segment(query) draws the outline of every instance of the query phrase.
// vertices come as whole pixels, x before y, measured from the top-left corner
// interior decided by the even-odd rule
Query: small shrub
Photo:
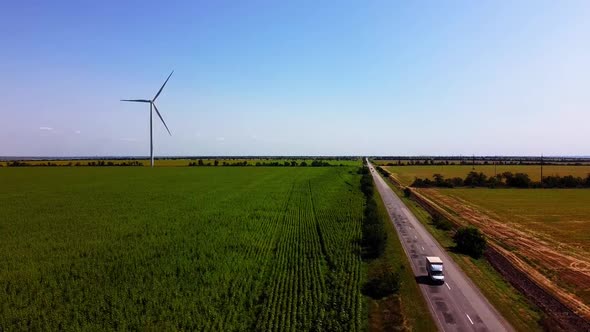
[[[370,297],[374,299],[380,299],[396,293],[400,290],[401,282],[399,272],[393,272],[385,268],[382,268],[372,277],[366,282],[362,289],[363,294]]]
[[[480,172],[478,173],[474,171],[471,171],[464,180],[463,182],[465,186],[469,186],[476,187],[486,186],[487,181],[487,177],[484,173]]]
[[[410,197],[412,192],[411,193],[411,189],[407,187],[406,186],[403,190],[405,198],[406,197]]]
[[[432,222],[437,229],[439,229],[447,231],[452,229],[452,225],[448,220],[444,218],[439,214],[433,214],[431,218]]]
[[[530,178],[529,178],[528,174],[522,173],[517,173],[512,176],[506,178],[506,184],[511,187],[523,188],[527,188],[530,186],[531,182]]]
[[[486,244],[486,240],[484,234],[480,232],[480,230],[474,227],[469,226],[467,227],[462,227],[458,229],[453,238],[456,244],[456,249],[460,252],[468,255],[476,259],[482,256],[485,250]]]

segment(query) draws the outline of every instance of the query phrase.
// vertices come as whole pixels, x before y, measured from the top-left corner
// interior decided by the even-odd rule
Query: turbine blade
[[[147,103],[151,102],[149,100],[141,99],[135,99],[133,100],[122,100],[120,101],[133,102],[140,102]]]
[[[172,75],[174,71],[172,71],[162,86],[157,93],[153,99],[154,102],[158,97],[162,91],[164,87],[167,83],[169,79]]]
[[[154,103],[152,103],[153,106],[157,114],[163,123],[169,134],[171,137],[171,133],[167,126],[158,109]]]

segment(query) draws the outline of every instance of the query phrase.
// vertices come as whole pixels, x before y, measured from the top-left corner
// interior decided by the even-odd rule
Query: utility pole
[[[496,169],[497,165],[497,158],[498,157],[494,158],[494,177],[497,177],[497,173]]]
[[[541,152],[541,187],[543,187],[543,155]]]

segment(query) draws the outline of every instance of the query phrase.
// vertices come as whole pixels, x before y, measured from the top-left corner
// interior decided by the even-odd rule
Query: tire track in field
[[[289,197],[275,219],[279,227],[273,237],[272,254],[268,261],[263,294],[260,303],[257,322],[252,323],[250,330],[276,331],[346,330],[351,331],[359,331],[362,313],[362,304],[357,287],[360,276],[360,265],[355,252],[340,247],[348,247],[348,242],[341,242],[349,231],[349,224],[340,224],[344,217],[348,223],[349,213],[337,214],[349,202],[342,201],[339,193],[329,190],[327,195],[323,190],[325,182],[337,179],[334,173],[322,183],[314,183],[315,188],[305,176],[294,179],[291,191],[283,193]]]
[[[348,317],[343,317],[342,312],[354,308],[348,300],[349,294],[347,284],[350,280],[347,278],[343,277],[344,270],[341,260],[339,265],[334,260],[335,256],[330,255],[329,247],[334,250],[332,254],[343,254],[333,247],[334,243],[333,233],[326,233],[324,228],[322,232],[322,225],[318,216],[311,186],[311,181],[308,181],[308,185],[311,207],[311,211],[313,215],[313,221],[316,226],[316,231],[320,245],[321,252],[328,268],[323,277],[323,286],[326,291],[325,295],[321,304],[325,313],[322,319],[323,328],[330,330],[344,330],[355,331],[355,325],[348,320]],[[331,216],[319,214],[319,217],[325,217],[321,220],[329,220]]]
[[[256,238],[257,242],[261,240],[267,244],[262,248],[254,249],[254,247],[250,247],[241,252],[246,257],[250,257],[257,260],[260,265],[260,274],[266,277],[258,281],[250,275],[243,276],[239,274],[233,275],[230,279],[227,290],[226,296],[235,299],[230,306],[226,305],[225,309],[227,313],[221,321],[217,323],[216,329],[223,330],[227,326],[234,326],[241,324],[254,328],[257,322],[243,322],[243,317],[239,318],[237,308],[242,305],[248,308],[255,307],[256,317],[261,313],[266,294],[266,291],[270,276],[271,271],[269,262],[276,247],[277,240],[279,231],[277,226],[280,219],[287,207],[291,198],[294,186],[294,183],[288,193],[287,198],[283,203],[279,205],[276,213],[268,219],[259,224],[261,234],[269,232],[268,237]],[[240,197],[239,190],[230,195],[226,195],[222,202],[226,202],[240,205],[236,198]],[[242,188],[247,191],[255,190],[264,179],[260,179],[249,183]],[[242,294],[242,290],[250,287],[250,294],[254,299],[243,302]],[[267,199],[273,199],[270,195]],[[260,259],[261,254],[264,258]]]
[[[262,315],[262,319],[254,323],[251,330],[271,330],[273,325],[269,326],[269,315],[274,313],[272,309],[268,307],[276,301],[275,296],[276,298],[277,282],[273,272],[272,265],[269,264],[271,256],[270,255],[265,264],[265,274],[267,277],[263,279],[266,281],[263,288],[265,289],[259,298],[257,302],[262,305],[259,315]],[[292,199],[295,188],[296,180],[294,180],[283,208],[281,211],[273,221],[285,220],[288,211],[288,207]],[[278,250],[278,232],[277,231],[272,239],[272,251],[276,254]],[[268,289],[271,289],[270,295]]]
[[[336,267],[329,254],[327,250],[324,237],[318,220],[314,203],[312,191],[311,186],[311,181],[308,181],[308,185],[313,216],[315,223],[316,227],[316,231],[319,238],[322,254],[328,266],[331,271],[335,270]]]

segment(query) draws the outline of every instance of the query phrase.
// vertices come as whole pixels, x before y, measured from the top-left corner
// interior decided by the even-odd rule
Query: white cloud
[[[51,127],[41,126],[43,127],[39,127],[39,130],[44,131],[53,131],[53,128]]]
[[[80,130],[76,130],[75,133],[76,134],[81,134],[81,131]]]
[[[223,137],[217,137],[216,140],[221,142],[225,140],[225,138]]]

